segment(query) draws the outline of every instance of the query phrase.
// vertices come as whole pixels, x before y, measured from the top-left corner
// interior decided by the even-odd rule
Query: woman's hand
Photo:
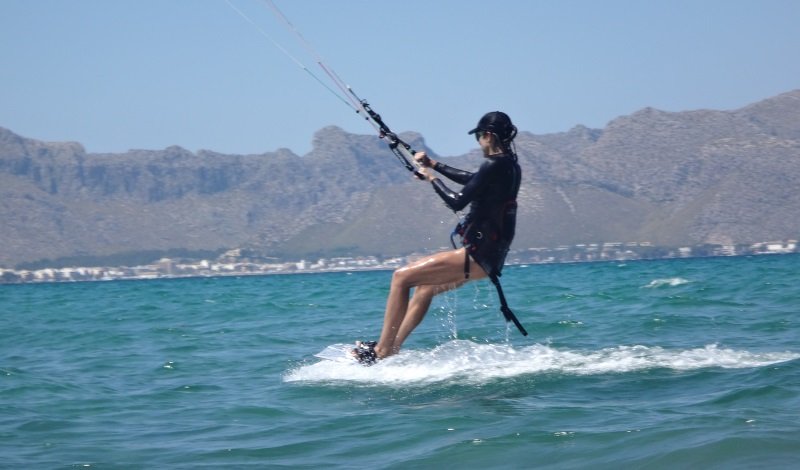
[[[426,153],[423,150],[422,152],[418,152],[414,154],[414,159],[421,167],[426,168],[432,168],[436,163],[435,161],[428,157]]]
[[[424,177],[426,181],[431,181],[435,178],[434,171],[429,167],[421,166],[416,172]]]

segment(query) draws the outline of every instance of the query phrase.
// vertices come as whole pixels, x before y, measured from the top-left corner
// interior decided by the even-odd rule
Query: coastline
[[[147,265],[106,267],[102,266],[47,268],[33,270],[0,268],[0,284],[16,284],[107,281],[200,278],[240,276],[264,276],[271,275],[394,270],[430,253],[419,253],[382,259],[375,256],[322,258],[312,263],[306,260],[264,262],[240,257],[240,250],[231,250],[216,260],[176,260],[164,258]],[[648,243],[613,243],[566,246],[551,248],[530,248],[510,251],[506,262],[508,266],[523,265],[634,261],[660,259],[701,258],[727,256],[750,256],[791,254],[798,253],[797,240],[736,246],[707,245],[700,247],[663,248],[655,247]]]

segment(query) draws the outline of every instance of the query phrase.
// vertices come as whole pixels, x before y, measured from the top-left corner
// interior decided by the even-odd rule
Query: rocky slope
[[[6,267],[43,260],[94,258],[111,262],[136,253],[206,253],[242,246],[267,256],[301,257],[318,255],[399,254],[445,246],[456,217],[440,203],[428,185],[414,181],[374,135],[351,135],[333,126],[317,131],[312,152],[300,157],[284,149],[259,155],[228,155],[206,151],[193,153],[176,146],[157,151],[136,150],[121,154],[88,154],[79,143],[43,143],[0,128],[0,264]],[[524,173],[516,248],[582,243],[642,241],[671,246],[704,243],[741,243],[798,237],[800,230],[800,89],[737,110],[668,112],[648,108],[612,121],[603,129],[576,128],[560,134],[538,135],[522,132],[516,142]],[[482,156],[475,153],[442,159],[456,167],[476,168]],[[421,135],[410,133],[402,136],[417,149],[427,149]]]

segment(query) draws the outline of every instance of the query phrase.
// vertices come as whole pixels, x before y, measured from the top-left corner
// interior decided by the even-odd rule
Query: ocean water
[[[800,255],[781,256],[507,267],[503,280],[509,302],[531,335],[524,337],[503,322],[491,283],[479,282],[438,298],[402,353],[371,367],[315,359],[313,354],[330,344],[377,337],[391,272],[373,272],[0,286],[0,468],[439,468],[798,468],[800,451]]]

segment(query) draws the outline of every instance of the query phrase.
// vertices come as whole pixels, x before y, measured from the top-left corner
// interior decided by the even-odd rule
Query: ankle
[[[390,349],[384,348],[379,344],[375,347],[375,349],[374,350],[378,358],[384,358],[389,356],[392,354]]]

